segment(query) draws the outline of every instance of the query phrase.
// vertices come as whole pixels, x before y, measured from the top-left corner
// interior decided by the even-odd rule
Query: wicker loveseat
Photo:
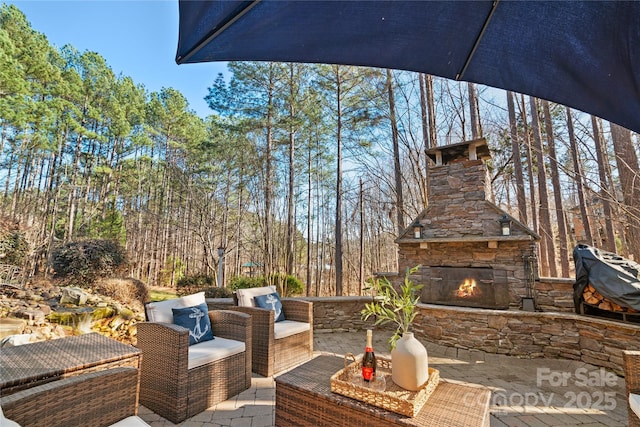
[[[625,378],[628,402],[629,422],[629,427],[640,427],[640,351],[623,351]]]
[[[139,323],[137,327],[137,347],[142,350],[142,356],[140,390],[140,403],[151,410],[176,424],[196,414],[249,388],[251,384],[251,362],[252,346],[251,319],[248,315],[228,310],[214,310],[208,312],[214,339],[210,341],[189,345],[189,329],[175,324],[171,323],[172,308],[193,306],[204,300],[203,293],[167,301],[147,304],[146,309],[148,321]]]
[[[234,293],[234,310],[243,312],[251,315],[253,331],[253,343],[252,366],[253,372],[266,377],[271,376],[309,360],[313,355],[313,303],[293,298],[283,298],[281,302],[285,320],[276,322],[275,312],[269,309],[256,307],[253,299],[257,296],[266,295],[277,292],[274,286],[238,290]]]
[[[26,389],[0,398],[0,426],[13,427],[17,425],[25,427],[104,427],[108,426],[119,427],[140,427],[149,426],[137,416],[139,370],[133,367],[117,367],[73,376],[53,381]]]

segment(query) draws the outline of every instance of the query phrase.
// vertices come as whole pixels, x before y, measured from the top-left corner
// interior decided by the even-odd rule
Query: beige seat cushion
[[[146,422],[137,416],[130,416],[109,426],[112,427],[151,427]],[[3,413],[0,407],[0,427],[22,427],[17,423],[4,417]]]
[[[160,322],[174,324],[172,308],[180,308],[191,307],[205,303],[205,292],[200,292],[198,293],[174,299],[156,302],[148,303],[145,308],[146,310],[147,320],[150,322]]]
[[[256,307],[254,299],[255,296],[266,295],[277,292],[275,286],[266,286],[268,287],[263,287],[243,289],[237,289],[236,294],[238,301],[238,306],[245,307]]]
[[[206,341],[189,346],[188,355],[188,369],[190,369],[204,365],[245,351],[245,342],[233,340],[219,337],[215,337],[214,340]]]
[[[640,418],[640,395],[638,394],[630,393],[629,396],[629,405],[632,411]]]
[[[310,330],[310,324],[308,323],[288,320],[277,322],[274,325],[274,337],[276,340],[279,339]]]
[[[130,416],[116,423],[111,425],[110,427],[151,427],[146,422],[137,416]]]
[[[0,407],[0,426],[3,427],[21,427],[19,424],[11,420],[6,418],[3,413],[1,406]]]

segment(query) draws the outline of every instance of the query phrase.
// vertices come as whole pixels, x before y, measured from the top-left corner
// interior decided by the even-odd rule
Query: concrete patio
[[[491,427],[518,426],[522,427],[559,426],[605,426],[612,427],[628,425],[624,379],[606,370],[582,362],[551,359],[526,359],[439,346],[424,342],[429,354],[430,366],[439,370],[441,378],[454,382],[470,383],[489,388],[492,392],[491,410]],[[178,425],[198,427],[237,426],[251,427],[274,426],[275,383],[273,379],[254,375],[251,388],[233,398],[218,404]],[[350,352],[358,354],[363,351],[365,337],[363,333],[316,333],[314,339],[315,354],[333,354],[341,356]],[[140,405],[139,416],[152,426],[161,427],[175,425]],[[374,333],[374,347],[378,354],[386,353],[388,348],[386,341],[388,333]]]

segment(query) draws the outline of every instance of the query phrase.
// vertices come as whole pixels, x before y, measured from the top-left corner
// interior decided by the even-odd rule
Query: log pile
[[[584,301],[588,304],[599,308],[600,309],[615,312],[621,312],[636,313],[639,311],[628,307],[621,306],[609,300],[602,295],[590,284],[584,288],[583,297]]]

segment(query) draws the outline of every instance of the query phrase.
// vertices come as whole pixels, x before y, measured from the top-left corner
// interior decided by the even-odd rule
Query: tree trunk
[[[398,138],[398,132],[395,111],[395,103],[391,69],[386,69],[386,82],[389,105],[389,112],[391,127],[392,138],[394,158],[394,178],[396,198],[396,209],[397,229],[398,237],[405,228],[404,217],[404,203],[402,183],[402,173],[400,159],[400,154]]]
[[[557,270],[555,260],[555,250],[554,237],[551,225],[547,187],[547,179],[542,148],[542,144],[536,99],[530,96],[530,106],[532,117],[532,121],[534,141],[534,148],[536,152],[536,158],[538,170],[538,189],[540,201],[539,210],[540,225],[539,230],[541,237],[540,245],[541,257],[541,270],[542,275],[552,277],[557,277]]]
[[[289,160],[288,165],[289,169],[288,186],[287,213],[286,273],[290,275],[294,274],[294,237],[295,233],[294,212],[295,182],[295,134],[294,121],[296,117],[295,103],[294,64],[289,64],[290,76],[289,87],[290,91],[289,96],[289,118],[291,122],[289,125]]]
[[[627,225],[627,241],[629,254],[632,255],[634,260],[640,261],[640,208],[639,204],[640,198],[640,168],[636,151],[632,142],[630,131],[618,125],[611,123],[611,131],[614,149],[624,204],[623,211]]]
[[[308,151],[307,166],[308,173],[307,182],[307,239],[306,262],[307,271],[306,272],[306,296],[310,296],[310,290],[312,283],[312,272],[311,274],[312,265],[311,261],[313,236],[312,218],[313,208],[313,193],[312,188],[313,184],[312,177],[312,155],[311,144],[307,144],[309,145]]]
[[[570,148],[573,163],[579,203],[580,212],[585,232],[585,240],[587,245],[593,245],[593,238],[590,221],[587,211],[587,202],[585,198],[585,188],[582,171],[582,163],[579,156],[578,148],[574,132],[573,121],[570,108],[566,107],[567,120]]]
[[[516,193],[518,208],[518,218],[522,223],[527,224],[528,222],[526,201],[523,172],[517,128],[513,96],[512,92],[507,91],[507,101],[510,129],[510,134],[512,145],[512,151],[514,167],[514,175],[516,183]]]
[[[542,103],[545,120],[548,155],[550,162],[550,172],[554,195],[555,209],[558,231],[559,249],[561,272],[561,277],[569,277],[569,264],[567,238],[566,216],[564,212],[562,197],[562,190],[560,184],[559,170],[555,144],[555,140],[553,132],[553,125],[550,110],[549,102],[543,99]]]
[[[264,191],[264,201],[265,211],[264,226],[265,234],[263,242],[264,258],[264,272],[267,277],[273,272],[274,265],[273,252],[273,245],[272,214],[271,210],[273,201],[272,185],[273,154],[272,156],[273,146],[273,117],[274,89],[274,64],[270,64],[269,69],[269,80],[266,124],[265,172]]]
[[[609,160],[603,144],[601,130],[596,117],[592,115],[591,119],[594,138],[594,147],[596,154],[600,186],[600,194],[602,202],[605,228],[605,238],[603,242],[603,246],[605,250],[615,253],[617,252],[614,228],[613,226],[614,220],[612,213],[611,200],[615,195],[612,184],[608,178],[611,175],[608,173],[609,167]],[[612,189],[613,194],[610,194],[607,189]],[[598,225],[595,232],[599,233],[599,227]]]
[[[533,154],[529,128],[527,120],[525,101],[524,95],[521,95],[521,116],[523,120],[524,138],[526,149],[527,170],[529,185],[529,201],[531,208],[531,226],[533,230],[538,230],[538,218],[536,210],[537,202],[536,204],[537,196],[536,198],[535,183],[533,169]]]
[[[435,106],[433,90],[433,79],[431,75],[424,74],[420,74],[419,77],[421,99],[422,121],[424,147],[425,151],[438,145],[437,144],[435,116]],[[423,209],[427,208],[428,202],[429,175],[431,163],[430,158],[425,154],[425,164],[424,171],[425,181],[424,185],[425,189],[425,195],[423,201]]]
[[[336,145],[336,191],[335,224],[335,288],[336,296],[342,296],[343,292],[343,250],[342,197],[343,197],[342,190],[343,179],[342,136],[343,125],[342,120],[342,81],[340,71],[341,67],[335,64],[334,68],[336,87],[337,110]]]
[[[77,204],[78,196],[77,198],[78,178],[80,166],[81,135],[79,133],[76,138],[76,143],[74,153],[72,175],[70,181],[69,195],[67,202],[67,227],[65,233],[64,241],[67,242],[72,241],[74,236],[75,222],[75,216],[77,208]]]
[[[364,257],[365,245],[364,232],[365,228],[364,207],[363,205],[364,201],[363,182],[361,177],[359,183],[359,203],[360,225],[360,232],[359,263],[358,288],[358,295],[362,295],[363,286],[364,280]]]
[[[479,110],[477,96],[474,84],[468,81],[469,106],[470,112],[470,120],[472,139],[476,139],[480,138],[482,133],[480,124],[479,115]]]

